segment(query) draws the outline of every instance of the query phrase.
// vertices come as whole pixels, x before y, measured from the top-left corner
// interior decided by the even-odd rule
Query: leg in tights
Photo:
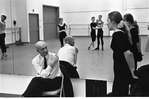
[[[97,40],[97,48],[98,50],[100,45],[100,41],[101,39],[102,49],[103,51],[103,44],[104,46],[103,37],[103,30],[101,28],[99,31],[98,29]]]
[[[63,45],[63,38],[62,33],[59,34],[59,39],[61,44],[61,48]]]
[[[3,54],[6,53],[5,38],[5,33],[1,34],[0,35],[0,43],[1,49]]]
[[[64,31],[62,37],[63,41],[63,43],[66,36],[67,36],[65,32]]]
[[[99,37],[100,39],[100,33],[98,29],[97,40],[97,48],[99,49],[100,42]]]
[[[102,50],[104,50],[104,46],[103,48],[104,44],[103,37],[103,32],[100,37],[101,40]]]
[[[65,32],[61,32],[59,36],[60,41],[61,45],[62,48],[64,45],[64,38],[67,36]]]

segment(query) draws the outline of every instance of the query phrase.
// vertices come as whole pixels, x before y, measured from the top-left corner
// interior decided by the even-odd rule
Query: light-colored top
[[[46,69],[42,69],[44,68],[44,56],[43,58],[40,54],[35,57],[32,61],[32,63],[39,75],[37,76],[40,76],[44,78],[51,78],[52,79],[58,76],[61,76],[62,74],[59,66],[59,62],[57,58],[57,62],[52,66],[48,65],[53,61],[51,60],[56,59],[56,54],[49,52],[47,56],[46,55],[47,63],[47,68]]]
[[[96,22],[97,26],[97,29],[102,29],[103,28],[104,22],[102,20],[98,20],[98,18]]]
[[[77,55],[78,51],[76,47],[72,46],[68,45],[70,44],[64,44],[66,45],[61,48],[60,49],[58,52],[58,56],[60,61],[66,61],[70,63],[71,65],[75,66],[77,61]]]
[[[5,32],[6,23],[4,22],[0,22],[0,34],[6,33]]]

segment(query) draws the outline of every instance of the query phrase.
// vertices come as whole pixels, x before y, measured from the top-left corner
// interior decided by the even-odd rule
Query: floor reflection
[[[90,37],[73,37],[75,38],[76,48],[77,46],[79,50],[77,66],[78,66],[78,71],[80,75],[80,77],[86,79],[84,78],[102,80],[113,81],[113,67],[112,50],[110,49],[110,45],[111,37],[104,37],[104,51],[100,50],[99,51],[95,51],[89,50],[87,49],[91,41]],[[25,44],[24,46],[10,45],[9,46],[8,50],[7,48],[8,55],[8,59],[6,60],[0,60],[0,73],[3,74],[7,73],[10,74],[30,75],[35,75],[37,74],[34,68],[31,63],[32,59],[38,54],[35,49],[34,44]],[[143,58],[144,60],[138,64],[139,67],[145,64],[149,63],[149,53],[144,52],[147,36],[141,36],[142,42],[142,51],[144,55]],[[60,44],[58,39],[52,39],[54,40],[45,41],[48,43],[48,47],[49,51],[56,53],[57,53],[60,47]],[[96,42],[95,45],[96,47]],[[0,54],[1,56],[1,52]]]

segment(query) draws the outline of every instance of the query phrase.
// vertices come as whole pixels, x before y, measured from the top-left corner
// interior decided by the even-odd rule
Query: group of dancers
[[[112,92],[112,96],[128,96],[129,92],[129,85],[132,85],[135,81],[135,72],[137,69],[137,63],[138,61],[142,61],[141,44],[141,39],[139,36],[139,27],[137,23],[134,19],[132,14],[128,13],[124,15],[124,18],[118,11],[114,11],[108,14],[107,22],[107,25],[109,30],[113,30],[114,32],[112,36],[111,46],[110,44],[110,46],[113,51],[113,60],[114,78]],[[102,15],[99,15],[97,21],[93,15],[93,17],[91,19],[92,22],[90,24],[91,31],[90,33],[92,42],[90,44],[88,48],[89,51],[92,47],[92,50],[98,50],[100,49],[99,44],[100,46],[100,39],[101,41],[101,50],[104,50],[103,31],[103,27],[104,23],[102,20]],[[62,21],[62,19],[61,19],[59,27],[59,32],[62,32],[66,34],[66,26]],[[94,48],[94,43],[96,40],[96,36],[97,38],[97,46],[98,47]],[[65,26],[65,30],[60,30],[63,25],[63,29],[64,29]],[[60,33],[60,39],[62,35]],[[96,29],[97,31],[97,36],[96,33]],[[61,45],[62,46],[63,46],[62,42]],[[60,40],[61,42],[63,41],[61,40]]]
[[[97,20],[96,21],[95,23],[95,17],[93,17],[91,18],[92,22],[90,23],[91,31],[91,37],[92,41],[88,48],[89,51],[92,46],[93,51],[94,50],[99,50],[100,48],[99,49],[100,43],[100,39],[101,41],[101,47],[102,45],[101,49],[104,50],[104,46],[103,48],[104,44],[103,37],[103,28],[104,22],[102,20],[102,15],[99,15]],[[59,21],[58,27],[59,37],[60,43],[62,48],[64,45],[64,41],[63,43],[64,38],[67,36],[66,29],[67,31],[67,26],[64,22],[63,24],[63,18],[60,18]],[[96,40],[96,29],[97,31],[97,46],[98,47],[94,48],[94,43]]]
[[[104,44],[103,37],[103,28],[104,22],[102,20],[102,15],[99,15],[97,20],[96,21],[95,23],[95,19],[94,15],[91,19],[92,22],[90,23],[91,33],[90,32],[92,42],[91,43],[88,48],[89,51],[92,46],[92,50],[99,50],[100,48],[99,49],[100,43],[100,39],[101,41],[101,49],[104,50],[104,46],[103,48]],[[94,43],[96,40],[96,29],[97,31],[97,46],[98,47],[94,48]]]

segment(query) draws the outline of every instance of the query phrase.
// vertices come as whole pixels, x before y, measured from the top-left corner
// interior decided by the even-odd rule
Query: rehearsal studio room
[[[22,97],[21,95],[23,94],[30,82],[33,77],[37,76],[37,72],[32,63],[32,59],[39,54],[36,50],[35,43],[41,40],[45,41],[47,44],[48,51],[57,54],[61,47],[58,30],[59,18],[63,18],[63,22],[67,25],[66,34],[73,36],[75,42],[74,46],[78,48],[77,62],[76,65],[78,73],[81,78],[70,78],[73,88],[74,93],[74,97],[93,97],[88,94],[93,92],[91,89],[88,93],[88,88],[99,82],[97,85],[101,86],[100,82],[104,81],[105,83],[104,88],[99,91],[104,90],[106,94],[111,93],[114,78],[113,61],[113,52],[111,48],[111,44],[112,36],[114,31],[108,29],[107,22],[108,14],[113,11],[119,11],[123,17],[127,13],[131,13],[136,21],[139,27],[139,34],[141,41],[141,49],[143,60],[137,63],[137,69],[144,65],[149,64],[149,52],[145,52],[146,43],[148,38],[149,32],[146,25],[149,25],[149,0],[0,0],[0,16],[4,15],[8,17],[5,21],[6,25],[5,30],[5,42],[7,53],[7,59],[0,59],[0,93],[0,97]],[[95,21],[98,19],[99,15],[102,15],[103,27],[102,26],[103,34],[103,47],[100,41],[99,51],[92,48],[88,49],[92,41],[91,36],[91,30],[90,23],[92,22],[91,18],[95,16]],[[97,46],[97,36],[94,44],[94,48],[98,47]],[[2,57],[2,52],[0,51],[0,58]],[[88,84],[90,80],[92,83]],[[0,50],[3,48],[0,46]],[[97,35],[97,29],[96,32]]]

